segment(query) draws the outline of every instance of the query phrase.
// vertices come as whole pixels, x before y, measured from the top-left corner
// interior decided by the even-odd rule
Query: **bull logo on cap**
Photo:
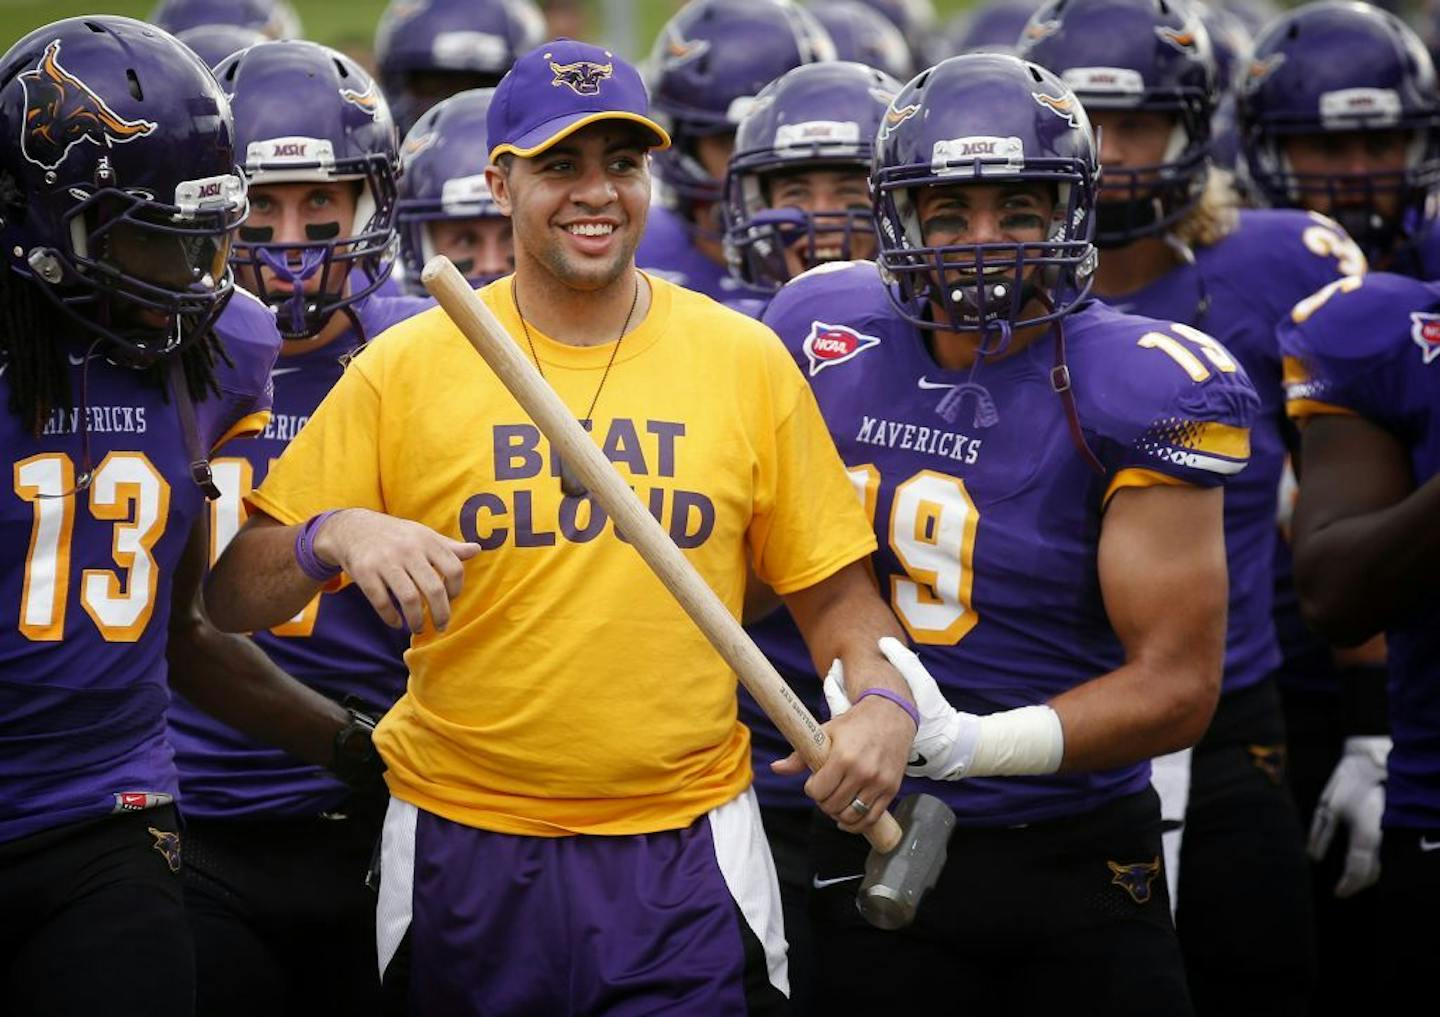
[[[555,76],[551,83],[555,87],[565,84],[577,94],[583,96],[592,96],[599,93],[601,81],[613,77],[613,63],[599,64],[584,60],[562,65],[556,64],[553,60],[548,64]]]
[[[22,73],[19,77],[26,101],[25,120],[20,139],[22,152],[27,160],[48,170],[57,169],[75,145],[86,142],[105,148],[152,134],[158,124],[145,120],[129,120],[119,115],[93,90],[80,79],[66,70],[58,60],[62,41],[57,39],[49,44],[35,69]]]

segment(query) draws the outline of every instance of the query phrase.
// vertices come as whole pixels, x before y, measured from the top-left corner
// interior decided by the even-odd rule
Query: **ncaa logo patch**
[[[1421,349],[1424,364],[1430,364],[1440,353],[1440,313],[1428,312],[1412,312],[1412,339]]]
[[[879,344],[880,338],[862,334],[845,326],[828,324],[818,320],[814,320],[809,334],[805,340],[802,347],[810,365],[809,376],[813,377],[825,368],[843,363],[852,359],[862,352]]]

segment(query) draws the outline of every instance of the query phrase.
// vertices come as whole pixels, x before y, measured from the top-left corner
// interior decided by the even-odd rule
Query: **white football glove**
[[[1310,857],[1319,862],[1326,854],[1340,822],[1349,827],[1349,841],[1342,875],[1334,890],[1336,897],[1349,897],[1374,884],[1380,876],[1381,821],[1384,808],[1384,786],[1387,774],[1387,761],[1393,740],[1385,735],[1345,738],[1343,755],[1329,779],[1315,810],[1308,843]]]
[[[913,744],[911,758],[905,770],[908,776],[957,781],[965,776],[973,760],[978,742],[980,717],[956,710],[946,701],[935,681],[915,654],[893,637],[879,639],[879,648],[908,684],[921,719]],[[826,676],[824,690],[832,718],[840,716],[852,707],[845,691],[843,665],[837,658]]]

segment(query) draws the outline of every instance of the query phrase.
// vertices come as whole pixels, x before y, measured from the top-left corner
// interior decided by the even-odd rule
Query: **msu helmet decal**
[[[21,149],[26,159],[48,170],[56,169],[76,144],[87,142],[106,148],[151,134],[158,127],[154,121],[125,119],[114,112],[105,101],[81,79],[66,71],[60,61],[61,40],[56,39],[47,46],[37,66],[19,76],[26,100],[25,123],[21,133]]]

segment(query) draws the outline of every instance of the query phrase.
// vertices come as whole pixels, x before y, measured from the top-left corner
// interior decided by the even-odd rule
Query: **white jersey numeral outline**
[[[973,606],[974,552],[979,513],[961,479],[929,469],[919,471],[895,487],[886,538],[905,575],[891,577],[891,606],[912,640],[919,644],[952,645],[959,642],[980,620]],[[881,475],[874,465],[865,464],[847,469],[873,528],[876,516]]]
[[[143,452],[111,451],[95,471],[88,492],[89,511],[96,520],[113,523],[112,557],[119,570],[85,569],[81,577],[81,605],[107,642],[138,642],[153,615],[160,573],[152,551],[164,532],[169,515],[170,485]],[[74,489],[74,462],[65,453],[41,453],[14,464],[14,489],[19,497],[31,503],[34,521],[26,559],[18,629],[28,640],[59,641],[63,636],[70,581],[71,549],[77,498],[63,495]]]

